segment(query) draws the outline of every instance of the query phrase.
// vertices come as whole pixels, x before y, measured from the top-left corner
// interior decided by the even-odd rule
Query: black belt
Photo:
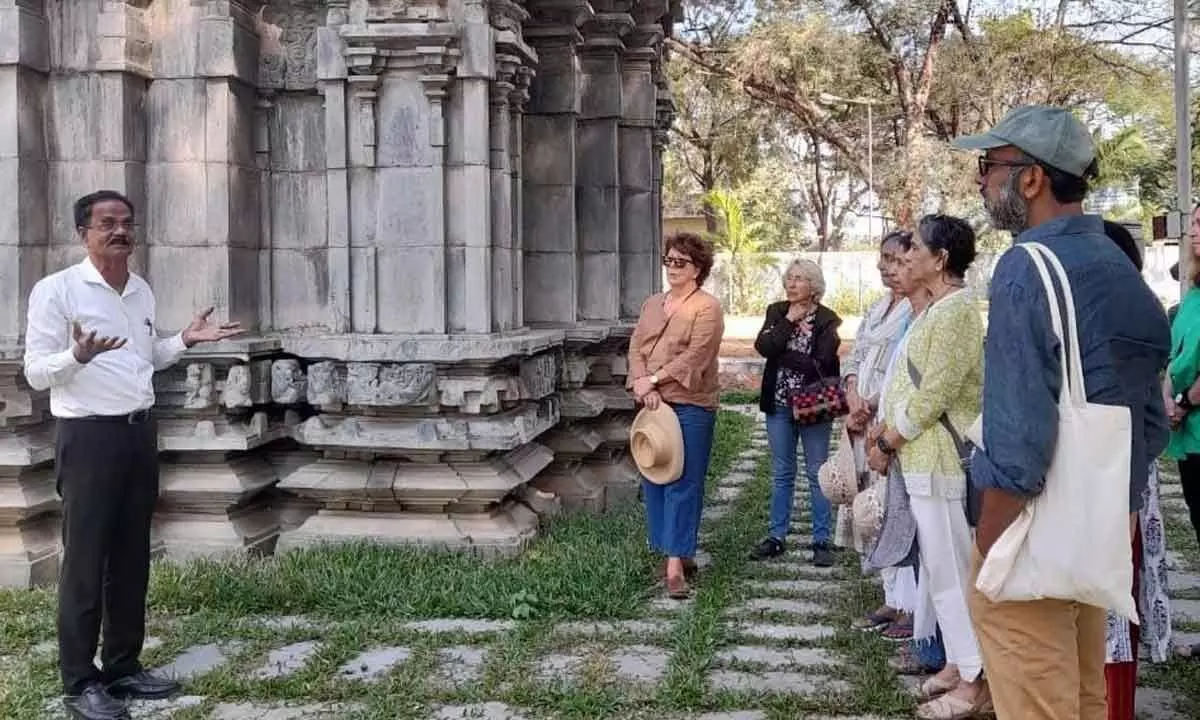
[[[146,423],[152,418],[151,409],[140,409],[127,414],[117,415],[94,415],[77,418],[66,418],[72,420],[92,422],[103,422],[120,423],[133,425]]]

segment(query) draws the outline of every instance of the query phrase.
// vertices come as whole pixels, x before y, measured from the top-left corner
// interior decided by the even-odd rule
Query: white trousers
[[[920,587],[932,604],[937,623],[941,630],[948,663],[956,665],[963,680],[974,681],[982,670],[982,656],[967,604],[973,544],[974,540],[961,499],[949,500],[940,497],[910,496],[911,509],[916,522],[920,552]],[[914,638],[923,629],[914,627]]]
[[[911,567],[892,568],[884,568],[880,573],[883,583],[885,603],[888,607],[909,613],[915,612],[917,605],[917,588],[916,575]]]

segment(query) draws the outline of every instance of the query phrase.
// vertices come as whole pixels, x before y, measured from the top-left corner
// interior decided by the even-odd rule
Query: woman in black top
[[[766,415],[766,425],[773,466],[773,485],[768,536],[751,553],[751,559],[760,560],[782,555],[791,520],[796,472],[796,444],[802,443],[812,508],[813,563],[826,568],[834,563],[831,542],[833,521],[831,504],[821,491],[818,482],[818,470],[828,457],[833,421],[799,422],[793,417],[792,400],[805,386],[825,378],[840,378],[840,365],[838,357],[840,317],[820,303],[826,286],[820,266],[810,260],[798,259],[790,264],[784,276],[787,299],[768,306],[763,327],[757,337],[754,348],[766,359],[762,380],[760,407]]]

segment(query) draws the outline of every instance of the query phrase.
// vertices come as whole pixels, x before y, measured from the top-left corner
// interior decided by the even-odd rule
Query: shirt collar
[[[1098,215],[1088,214],[1066,216],[1055,218],[1023,232],[1017,237],[1016,243],[1039,242],[1053,236],[1069,235],[1089,233],[1104,233],[1103,219]]]
[[[91,284],[97,284],[115,291],[103,277],[89,257],[85,256],[78,266],[83,274],[84,281]],[[121,297],[126,297],[138,290],[137,276],[131,271],[123,292]]]

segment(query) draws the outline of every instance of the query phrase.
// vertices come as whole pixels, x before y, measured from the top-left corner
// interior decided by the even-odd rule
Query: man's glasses
[[[136,231],[139,226],[136,222],[118,222],[110,220],[105,220],[93,225],[84,226],[104,233],[110,233],[119,228],[131,233]]]
[[[1030,167],[1036,164],[1032,162],[1009,161],[986,158],[986,156],[981,156],[977,158],[978,164],[978,172],[981,177],[986,177],[993,166],[1014,167]]]
[[[662,260],[662,264],[666,267],[677,269],[681,269],[692,263],[691,259],[677,257],[663,256]]]

